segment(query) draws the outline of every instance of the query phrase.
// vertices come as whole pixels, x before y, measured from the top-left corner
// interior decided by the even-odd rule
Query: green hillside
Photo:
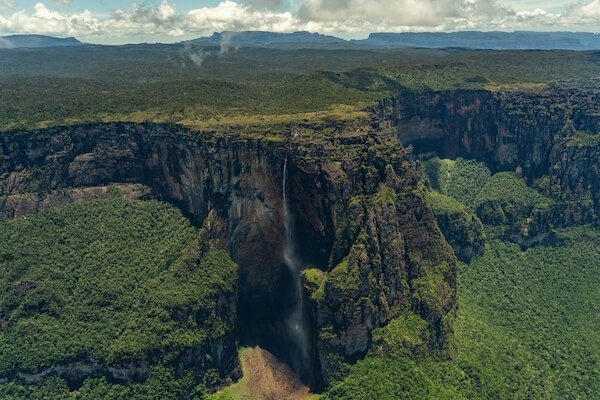
[[[65,382],[58,378],[51,378],[39,387],[25,386],[10,382],[0,385],[0,399],[57,398],[177,398],[193,389],[199,379],[191,371],[175,379],[171,364],[185,349],[201,347],[207,340],[225,335],[228,329],[227,321],[214,314],[215,299],[232,293],[236,278],[236,267],[223,250],[208,250],[198,266],[190,262],[190,252],[195,252],[203,235],[175,207],[154,201],[130,201],[114,198],[106,200],[98,200],[43,211],[36,215],[1,223],[0,228],[0,327],[0,371],[20,370],[38,372],[55,364],[88,357],[116,366],[150,356],[157,359],[145,384],[121,385],[108,385],[106,379],[86,381],[79,391],[69,394]],[[203,315],[199,326],[193,322],[191,315]]]
[[[416,334],[419,321],[399,318],[374,334],[375,345],[366,358],[355,365],[348,377],[334,385],[322,396],[326,399],[506,399],[587,399],[600,398],[600,319],[597,313],[600,305],[600,230],[592,227],[579,227],[555,231],[557,242],[555,246],[541,245],[523,251],[518,245],[504,240],[502,234],[509,221],[500,219],[495,226],[486,226],[487,245],[484,255],[476,257],[469,265],[461,264],[457,275],[459,303],[454,335],[454,349],[451,359],[427,355],[428,337]],[[463,159],[443,160],[435,158],[423,163],[423,173],[433,190],[430,197],[435,210],[447,211],[469,209],[482,217],[492,209],[516,215],[521,208],[543,207],[552,202],[511,173],[503,172],[493,175],[483,163]]]
[[[600,304],[600,230],[583,227],[561,231],[558,236],[565,242],[559,247],[540,246],[523,252],[518,246],[496,239],[490,240],[485,255],[468,265],[462,265],[459,272],[459,310],[455,331],[456,355],[453,361],[419,357],[406,343],[411,341],[404,331],[387,329],[386,335],[394,335],[394,343],[404,343],[405,347],[380,345],[364,360],[357,363],[348,378],[332,387],[323,397],[334,399],[474,399],[594,399],[600,392],[600,319],[597,314]]]

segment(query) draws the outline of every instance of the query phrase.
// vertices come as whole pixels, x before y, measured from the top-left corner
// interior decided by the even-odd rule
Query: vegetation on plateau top
[[[162,122],[179,123],[199,129],[209,129],[226,125],[261,125],[293,121],[356,118],[363,115],[360,111],[380,99],[398,93],[410,96],[413,91],[446,90],[460,88],[477,88],[495,90],[519,89],[536,90],[553,81],[568,79],[584,79],[600,76],[600,58],[597,53],[558,51],[511,51],[399,49],[393,50],[285,50],[262,48],[244,48],[221,55],[217,48],[176,45],[134,45],[117,47],[103,46],[82,46],[61,48],[0,50],[0,129],[5,131],[20,128],[33,129],[56,125],[106,121]]]

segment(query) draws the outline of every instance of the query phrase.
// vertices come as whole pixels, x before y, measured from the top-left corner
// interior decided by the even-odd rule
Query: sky
[[[73,36],[90,43],[113,44],[149,42],[174,42],[209,35],[216,31],[263,30],[281,32],[308,31],[334,35],[345,38],[365,38],[372,32],[491,30],[512,31],[516,30],[600,32],[600,0],[293,0],[139,0],[135,1],[101,0],[0,0],[0,35],[31,33],[59,36]]]

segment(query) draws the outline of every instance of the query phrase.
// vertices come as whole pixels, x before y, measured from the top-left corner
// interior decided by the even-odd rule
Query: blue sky
[[[172,42],[225,30],[268,30],[285,32],[299,30],[317,31],[349,38],[366,37],[370,32],[381,31],[399,32],[410,31],[503,30],[539,30],[600,31],[600,0],[338,0],[141,0],[135,1],[99,0],[0,0],[0,34],[34,33],[76,37],[93,43]]]

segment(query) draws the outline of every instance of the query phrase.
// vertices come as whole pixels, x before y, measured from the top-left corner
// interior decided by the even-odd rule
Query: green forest
[[[135,46],[87,46],[75,48],[0,50],[0,130],[33,129],[54,126],[106,121],[162,122],[179,123],[198,129],[211,129],[231,125],[261,125],[293,121],[349,118],[390,94],[404,93],[408,102],[415,92],[447,90],[462,88],[496,90],[526,89],[537,90],[556,80],[588,79],[600,75],[600,57],[595,52],[542,51],[509,51],[398,49],[392,50],[315,50],[241,49],[221,58],[217,49],[178,45],[139,45]],[[191,61],[190,55],[200,53],[208,55],[200,66]]]
[[[564,244],[556,247],[539,246],[523,252],[518,246],[495,238],[488,241],[485,255],[468,265],[461,265],[458,277],[459,306],[457,323],[455,327],[455,355],[453,360],[418,356],[406,344],[413,342],[414,322],[404,331],[385,328],[381,335],[394,335],[392,343],[405,343],[405,347],[388,346],[386,340],[374,348],[369,356],[355,365],[349,376],[325,393],[322,398],[341,399],[423,399],[537,399],[597,398],[600,388],[600,335],[600,319],[597,314],[600,303],[598,288],[600,284],[600,231],[587,227],[562,230],[559,235]]]
[[[209,250],[198,267],[190,267],[186,249],[202,236],[174,207],[154,201],[130,201],[114,198],[71,205],[0,224],[0,252],[2,259],[0,310],[11,328],[0,330],[0,366],[4,371],[16,367],[32,371],[88,353],[111,364],[158,349],[163,355],[160,362],[153,366],[145,382],[122,385],[100,378],[88,379],[73,392],[61,378],[49,377],[40,386],[29,386],[13,381],[0,384],[1,399],[160,399],[204,398],[206,391],[192,371],[177,375],[167,362],[180,348],[199,345],[224,322],[206,320],[202,326],[182,326],[168,318],[169,310],[179,307],[209,307],[213,291],[231,290],[236,268],[225,253]],[[428,339],[424,321],[413,314],[398,318],[373,332],[373,344],[367,356],[351,367],[348,377],[336,382],[316,399],[537,399],[596,398],[600,390],[600,317],[596,314],[600,306],[600,230],[588,226],[556,230],[557,243],[524,249],[503,239],[502,230],[486,225],[486,253],[468,264],[460,264],[458,275],[458,309],[451,356],[424,351]],[[432,187],[448,195],[449,208],[458,205],[475,210],[480,202],[491,198],[509,205],[538,201],[544,197],[510,173],[491,174],[481,163],[459,159],[453,161],[433,159],[423,166]],[[494,182],[507,180],[514,188],[501,199]]]
[[[201,379],[190,370],[176,379],[171,363],[186,349],[200,347],[208,340],[225,335],[230,328],[227,321],[214,313],[216,298],[233,293],[237,276],[236,267],[224,250],[208,249],[197,266],[191,255],[203,238],[202,231],[193,227],[177,208],[157,201],[129,201],[116,197],[46,210],[32,216],[0,223],[0,253],[3,259],[0,274],[0,351],[0,372],[16,369],[38,373],[51,365],[89,357],[114,367],[155,354],[158,358],[145,383],[126,385],[109,385],[105,379],[88,379],[78,391],[70,393],[65,381],[51,376],[39,386],[24,386],[12,382],[0,384],[0,399],[68,398],[145,399],[151,398],[176,399],[194,391],[203,393],[202,379],[212,380],[209,370]],[[205,315],[202,320],[193,320],[192,315]]]
[[[451,359],[419,350],[426,344],[427,337],[418,334],[419,321],[400,318],[374,333],[374,345],[368,356],[353,367],[349,376],[332,386],[322,397],[326,399],[483,399],[538,399],[597,398],[600,391],[600,318],[597,312],[600,306],[600,229],[586,226],[555,231],[557,242],[552,245],[540,245],[524,250],[504,239],[507,221],[501,220],[484,228],[487,239],[485,254],[476,258],[469,264],[461,263],[458,273],[458,308]],[[484,164],[466,159],[444,160],[434,158],[423,163],[423,172],[433,191],[431,198],[435,212],[465,212],[465,208],[480,216],[485,211],[484,203],[502,213],[519,215],[520,209],[547,206],[551,200],[527,185],[511,171],[492,175]]]

